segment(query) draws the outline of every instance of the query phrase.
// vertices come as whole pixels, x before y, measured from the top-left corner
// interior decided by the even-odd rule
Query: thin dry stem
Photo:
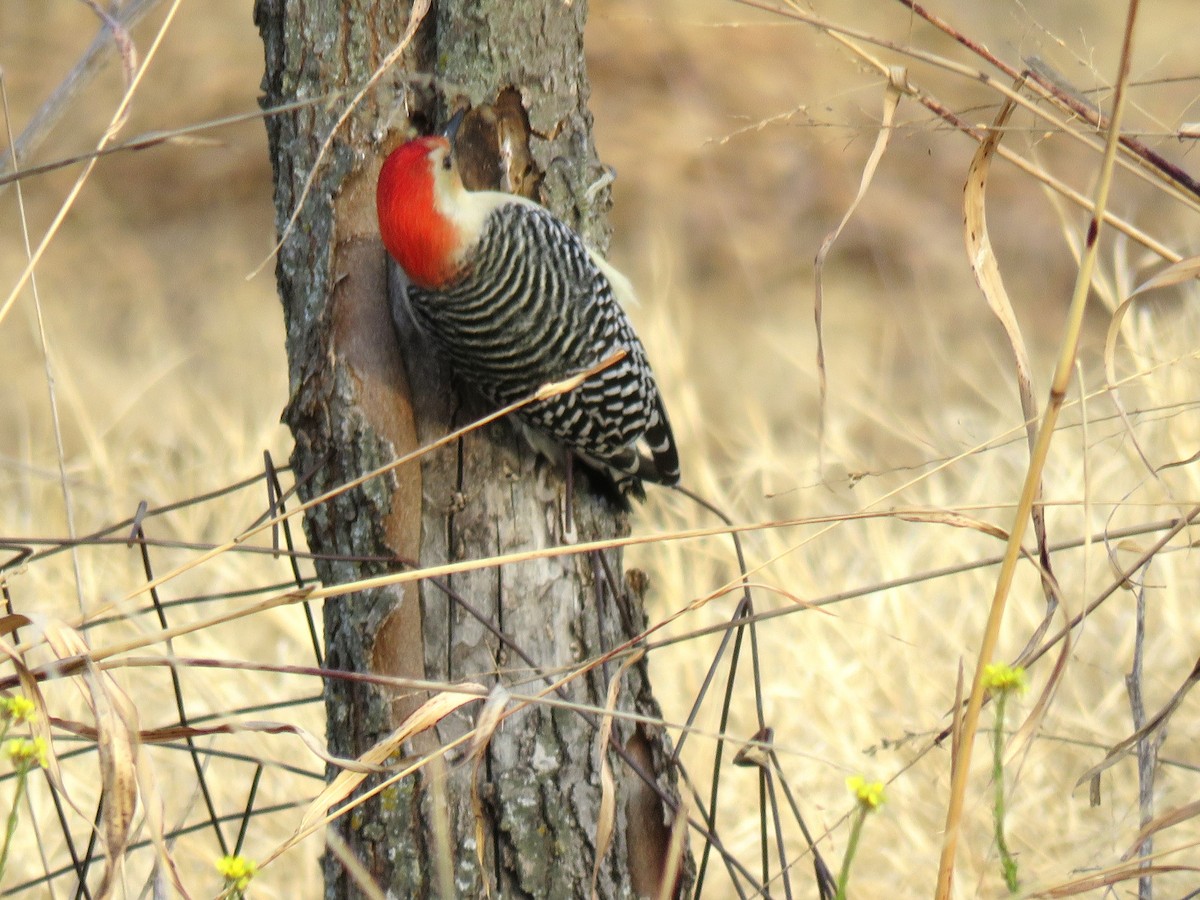
[[[984,667],[993,659],[1012,581],[1021,552],[1021,543],[1040,481],[1076,358],[1085,309],[1097,255],[1101,220],[1096,214],[1090,226],[1086,252],[1079,268],[1062,344],[1046,408],[1027,472],[980,648],[966,711],[963,717],[963,735],[952,781],[936,892],[937,900],[950,900],[957,845],[971,757],[984,697],[983,678]],[[1138,0],[1130,0],[1124,33],[1111,121],[1095,194],[1094,208],[1101,212],[1106,208],[1123,116],[1132,50],[1133,31],[1138,9]]]

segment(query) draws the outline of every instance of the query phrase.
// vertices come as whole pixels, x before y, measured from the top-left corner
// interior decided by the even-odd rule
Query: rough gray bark
[[[586,0],[442,0],[431,12],[406,56],[342,129],[278,258],[277,275],[286,316],[291,395],[285,416],[297,442],[292,460],[296,473],[313,473],[305,497],[336,486],[474,418],[482,410],[456,395],[448,374],[411,335],[399,340],[390,323],[389,292],[396,293],[374,222],[374,183],[382,159],[400,138],[442,123],[448,107],[465,100],[481,110],[466,130],[476,184],[499,181],[531,194],[602,244],[607,193],[589,205],[588,190],[602,175],[591,140],[582,44]],[[479,770],[460,754],[446,767],[399,784],[335,824],[342,842],[389,897],[442,897],[437,875],[446,850],[434,827],[439,814],[448,818],[454,896],[590,897],[600,796],[595,717],[537,706],[508,719],[495,732]],[[325,605],[327,667],[361,672],[503,685],[529,694],[541,688],[541,673],[572,667],[625,641],[645,626],[640,598],[626,587],[618,551],[479,571],[454,577],[446,584],[360,592]],[[535,458],[503,422],[309,512],[305,524],[311,549],[323,554],[384,557],[428,565],[560,544],[571,531],[581,541],[626,531],[624,516],[585,490],[575,490],[572,528],[565,523],[562,473]],[[410,3],[394,0],[258,0],[256,15],[266,50],[265,103],[268,107],[363,83],[404,31]],[[605,898],[654,894],[666,856],[671,814],[662,797],[675,797],[667,737],[660,731],[617,724],[615,739],[657,782],[653,791],[609,748],[617,783],[617,825],[596,889]],[[330,679],[326,692],[330,751],[356,756],[389,732],[425,698]],[[282,228],[344,100],[268,118],[278,222]],[[643,664],[625,674],[619,708],[658,715]],[[615,664],[572,682],[565,692],[575,702],[602,707]],[[409,749],[417,753],[453,739],[473,726],[480,706],[472,703]],[[346,582],[390,569],[382,564],[324,562],[317,569],[325,583]],[[327,897],[359,895],[346,866],[333,851],[325,859]],[[535,661],[535,672],[456,600],[460,597]],[[472,782],[478,777],[481,822],[472,807]],[[411,121],[387,131],[399,108]],[[497,138],[509,167],[497,167]]]

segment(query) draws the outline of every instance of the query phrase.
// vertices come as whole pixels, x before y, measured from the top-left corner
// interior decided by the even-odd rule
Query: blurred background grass
[[[1007,529],[1027,458],[1009,350],[975,283],[963,248],[961,190],[975,143],[905,101],[889,149],[862,206],[832,252],[825,274],[829,398],[824,454],[819,456],[811,260],[852,199],[881,116],[882,80],[814,29],[727,2],[593,0],[587,39],[599,153],[615,170],[612,259],[639,285],[643,304],[631,312],[650,350],[684,450],[685,480],[745,522],[854,512],[900,487],[883,505],[964,509]],[[78,534],[131,515],[142,499],[159,506],[259,472],[264,448],[285,461],[291,439],[277,420],[287,395],[282,319],[271,267],[248,279],[275,239],[263,124],[253,120],[189,140],[103,159],[37,270]],[[949,770],[946,750],[917,753],[946,721],[960,658],[972,666],[996,570],[980,569],[777,620],[762,635],[765,708],[790,782],[834,864],[845,848],[846,774],[897,777],[882,814],[869,821],[853,883],[863,897],[923,895],[934,882]],[[1073,781],[1132,729],[1123,680],[1132,655],[1133,598],[1121,595],[1102,607],[1077,640],[1052,709],[1021,766],[1008,818],[1026,886],[1047,886],[1118,859],[1138,829],[1136,777],[1132,761],[1108,771],[1103,805],[1092,809]],[[750,534],[747,543],[763,607],[785,606],[999,553],[999,541],[962,529],[882,518]],[[1192,465],[1150,476],[1104,396],[1067,411],[1047,475],[1051,540],[1173,516],[1199,494]],[[263,54],[245,2],[184,3],[121,134],[126,137],[255,110]],[[991,235],[1033,359],[1042,402],[1076,267],[1065,236],[1079,237],[1087,217],[1074,207],[1061,217],[1034,180],[997,161],[988,190]],[[0,532],[58,537],[67,532],[35,310],[27,290],[0,326],[5,382],[0,413]],[[1124,374],[1145,370],[1122,397],[1135,415],[1137,439],[1155,466],[1190,457],[1197,445],[1196,291],[1188,287],[1162,292],[1132,317],[1136,348],[1119,353]],[[1101,105],[1115,70],[1124,7],[1117,3],[953,2],[936,10],[1008,62],[1039,55]],[[1200,25],[1194,2],[1147,3],[1139,26],[1129,130],[1194,173],[1195,148],[1171,134],[1197,115],[1200,82],[1192,47],[1179,39]],[[97,33],[93,13],[72,0],[6,0],[0,8],[0,59],[17,133]],[[1150,570],[1145,705],[1154,713],[1184,681],[1200,646],[1190,611],[1198,584],[1193,555],[1162,554]],[[735,576],[726,541],[656,544],[629,554],[652,577],[652,621]],[[311,658],[302,620],[291,611],[244,627],[209,630],[175,647],[177,653],[300,663]],[[978,66],[972,56],[892,2],[817,3],[817,11],[869,33]],[[1184,255],[1196,253],[1196,212],[1125,175],[1115,185],[1111,206]],[[91,149],[123,89],[119,65],[110,65],[27,165]],[[986,751],[969,796],[958,895],[1001,895],[990,835]],[[160,537],[219,542],[241,530],[265,506],[262,494],[247,492],[154,521]],[[71,559],[63,553],[8,577],[16,608],[69,617],[78,607]],[[1185,707],[1170,727],[1155,793],[1160,811],[1196,799],[1198,717]],[[683,720],[715,637],[658,650],[652,664],[667,721]],[[1086,193],[1098,161],[1067,139],[1018,118],[1007,141]],[[315,685],[184,672],[195,712],[226,710]],[[136,554],[81,550],[79,594],[88,605],[120,596],[143,576]],[[721,822],[727,845],[746,861],[757,855],[754,772],[729,768]],[[283,563],[228,556],[170,588],[174,597],[287,579]],[[910,62],[910,75],[970,122],[990,122],[998,100],[981,86]],[[1101,551],[1056,556],[1066,603],[1075,612],[1112,576]],[[316,846],[262,874],[255,896],[318,896]],[[999,655],[1015,657],[1044,612],[1038,579],[1021,572]],[[26,216],[37,241],[78,172],[71,168],[25,181]],[[25,260],[15,190],[0,188],[0,285],[14,285]],[[1126,294],[1150,269],[1144,252],[1109,235],[1100,276]],[[680,497],[656,495],[633,523],[645,533],[712,523]],[[1099,294],[1089,317],[1080,376],[1090,392],[1104,384],[1099,352],[1109,312]],[[253,756],[316,762],[280,738],[224,738]],[[197,885],[214,884],[211,844],[181,842],[182,865]],[[748,739],[757,728],[748,680],[743,680],[728,733]],[[725,596],[680,621],[675,634],[726,620],[735,600]],[[693,737],[688,762],[701,782],[712,741]],[[286,718],[321,735],[320,704],[309,704]],[[251,834],[251,857],[281,839],[287,824]],[[1166,896],[1182,896],[1200,877],[1189,872],[1162,879]],[[295,785],[267,778],[262,802],[295,795]],[[195,802],[186,780],[168,804],[183,817]],[[158,9],[133,34],[144,50],[162,14]],[[143,726],[168,695],[143,694]],[[245,783],[227,784],[229,812],[244,802]],[[1159,841],[1183,845],[1199,835],[1188,825]],[[162,551],[161,571],[188,554]],[[715,706],[696,723],[715,732]],[[1004,433],[994,450],[966,452]]]

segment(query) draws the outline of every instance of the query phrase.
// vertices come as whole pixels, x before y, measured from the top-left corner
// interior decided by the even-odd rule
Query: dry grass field
[[[783,611],[758,629],[762,706],[785,777],[831,867],[841,864],[854,807],[845,779],[857,773],[886,782],[886,804],[866,822],[851,879],[851,897],[932,896],[950,792],[951,747],[932,741],[950,723],[960,665],[969,686],[1029,458],[1011,346],[974,278],[964,240],[962,191],[978,143],[905,95],[864,198],[830,252],[822,275],[828,392],[822,435],[813,315],[814,256],[851,204],[880,129],[886,80],[859,55],[811,25],[730,2],[592,0],[588,39],[597,145],[617,173],[611,257],[639,286],[643,304],[631,313],[648,346],[683,448],[686,483],[753,528],[744,535],[758,612]],[[22,181],[0,187],[0,561],[32,546],[34,558],[0,571],[5,601],[34,622],[3,634],[6,651],[23,642],[33,666],[54,658],[43,637],[110,603],[112,614],[84,633],[91,650],[129,661],[111,676],[137,704],[143,729],[180,721],[168,670],[137,661],[162,656],[309,665],[314,657],[305,616],[294,606],[162,641],[162,622],[138,589],[147,577],[128,524],[76,551],[42,552],[135,516],[261,474],[264,449],[283,465],[291,438],[278,420],[287,392],[282,317],[270,265],[255,273],[275,238],[263,123],[253,119],[100,161],[21,291],[26,241],[40,243],[81,171],[77,164]],[[1098,806],[1078,779],[1136,729],[1126,678],[1138,661],[1142,717],[1151,718],[1187,685],[1200,651],[1196,527],[1184,528],[1070,634],[1027,667],[1031,690],[1008,704],[1005,827],[1024,896],[1139,896],[1136,879],[1112,885],[1144,819],[1200,802],[1200,700],[1187,696],[1153,740],[1160,756],[1144,789],[1132,755],[1102,773]],[[1128,309],[1111,356],[1117,389],[1105,380],[1105,339],[1115,308],[1168,260],[1111,227],[1103,233],[1076,367],[1044,469],[1044,511],[1060,601],[1047,636],[1090,605],[1200,501],[1200,291],[1193,281],[1147,292]],[[306,675],[180,665],[176,671],[193,724],[236,710],[234,731],[195,737],[223,833],[210,828],[192,758],[181,740],[142,749],[143,792],[161,798],[160,816],[170,849],[193,897],[221,889],[213,861],[236,844],[242,809],[255,807],[242,851],[259,860],[286,839],[325,767],[296,733],[262,734],[245,723],[269,720],[324,737],[319,683]],[[1044,411],[1088,223],[1086,212],[1010,161],[994,159],[986,188],[988,230],[1031,362],[1035,400]],[[255,111],[263,58],[247,2],[182,3],[117,140]],[[1117,2],[931,3],[960,32],[1019,69],[1036,56],[1084,102],[1110,109],[1126,8]],[[646,544],[626,559],[649,573],[652,622],[714,594],[656,636],[651,669],[668,724],[685,720],[719,636],[692,633],[729,621],[738,571],[727,537]],[[1197,178],[1197,145],[1176,132],[1200,119],[1199,8],[1187,0],[1144,3],[1136,31],[1125,131]],[[991,123],[1003,97],[949,63],[1012,81],[895,1],[818,2],[797,7],[893,45],[869,49],[971,126]],[[0,54],[11,131],[20,134],[98,32],[95,13],[77,0],[2,0]],[[169,626],[208,621],[293,580],[287,558],[227,552],[159,588]],[[152,566],[158,576],[243,531],[268,504],[263,483],[145,519]],[[954,897],[1006,897],[993,833],[992,708],[985,708],[965,794]],[[1172,191],[1138,165],[1118,169],[1107,204],[1114,215],[1179,259],[1198,254],[1200,196]],[[1089,198],[1096,187],[1104,135],[1055,111],[1053,121],[1018,110],[1002,147]],[[72,873],[40,881],[71,862],[44,779],[34,775],[0,887],[20,896],[75,896]],[[111,60],[24,163],[25,168],[95,147],[123,94],[121,65]],[[1154,836],[1155,896],[1181,898],[1200,888],[1200,829],[1193,811]],[[97,757],[87,736],[56,726],[54,748],[74,810],[64,809],[81,853],[98,800]],[[760,828],[755,770],[725,766],[718,826],[726,847],[757,872]],[[1018,566],[995,658],[1015,660],[1043,619],[1047,602],[1035,567]],[[311,838],[260,873],[251,896],[318,898],[320,841]],[[657,492],[632,520],[635,534],[663,534],[719,524],[680,495]],[[706,786],[720,706],[714,698],[701,710],[684,756],[698,784]],[[47,708],[62,721],[93,722],[80,678],[45,683]],[[743,662],[726,735],[744,742],[759,729],[751,670]],[[784,811],[792,895],[816,897],[803,838]],[[131,851],[122,896],[143,896],[153,849]],[[132,33],[144,56],[171,5],[163,0]],[[736,897],[720,864],[712,864],[705,897]],[[0,780],[0,816],[13,807],[15,779]],[[154,828],[138,811],[134,839],[147,842]],[[769,896],[786,896],[775,864]]]

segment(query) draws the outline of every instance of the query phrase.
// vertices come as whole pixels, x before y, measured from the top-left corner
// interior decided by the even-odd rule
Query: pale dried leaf
[[[1193,669],[1183,684],[1160,711],[1135,732],[1110,749],[1102,761],[1082,775],[1075,784],[1076,789],[1086,781],[1096,778],[1104,771],[1118,761],[1141,740],[1163,726],[1180,705],[1190,690],[1200,679],[1200,659],[1198,659]]]
[[[670,900],[675,894],[679,873],[683,866],[688,830],[687,796],[680,796],[679,807],[672,822],[665,867],[656,900]]]
[[[138,798],[137,772],[138,768],[138,716],[132,701],[110,676],[102,673],[89,659],[84,676],[91,692],[98,733],[97,745],[104,798],[102,824],[108,864],[99,894],[106,897],[105,885],[115,887],[127,847]]]
[[[77,631],[53,620],[43,622],[43,632],[50,647],[60,659],[79,658],[83,660],[83,683],[86,688],[86,698],[95,719],[97,753],[104,796],[102,830],[105,846],[106,867],[96,895],[102,898],[110,897],[115,889],[124,859],[137,802],[138,717],[136,707],[111,676],[101,671],[92,660],[89,647]]]
[[[503,684],[497,682],[484,704],[476,721],[470,752],[474,755],[481,754],[490,742],[495,731],[499,725],[510,700],[510,694]]]
[[[595,845],[596,849],[591,881],[591,896],[597,898],[597,886],[600,869],[611,843],[615,823],[616,809],[615,784],[609,759],[608,749],[621,682],[628,669],[643,660],[645,650],[639,650],[627,657],[609,683],[604,713],[596,739],[596,751],[599,763],[601,786],[601,799],[598,816]]]
[[[1183,283],[1195,278],[1200,278],[1200,256],[1193,256],[1170,265],[1137,286],[1130,295],[1130,299],[1146,292]]]
[[[1006,530],[996,525],[957,512],[934,510],[922,510],[920,511],[907,511],[895,514],[898,519],[915,523],[940,524],[977,531],[1006,542],[1009,536]]]
[[[415,735],[436,725],[443,719],[467,703],[477,701],[484,688],[476,683],[459,684],[460,691],[439,693],[428,699],[391,733],[357,758],[358,771],[342,771],[317,796],[308,806],[286,847],[313,829],[327,816],[329,808],[348,797],[362,782],[370,772],[374,771],[404,743]]]
[[[819,387],[818,451],[823,453],[823,441],[827,386],[827,377],[824,352],[823,331],[823,270],[826,259],[833,245],[850,220],[866,193],[889,142],[898,104],[906,89],[907,81],[903,69],[894,70],[885,90],[881,120],[875,143],[864,167],[857,193],[838,224],[824,239],[816,257],[814,265],[814,309]]]
[[[137,768],[137,776],[145,823],[156,852],[159,868],[167,877],[177,893],[184,898],[190,897],[184,886],[165,833],[165,817],[162,795],[158,789],[153,767],[143,758]]]
[[[1151,837],[1158,832],[1194,818],[1200,815],[1200,801],[1194,801],[1163,813],[1144,825],[1139,831],[1130,847],[1120,858],[1124,861],[1135,857],[1139,848]]]
[[[996,152],[1008,121],[1015,107],[1012,96],[1006,99],[987,134],[974,155],[964,189],[964,233],[967,251],[972,270],[989,307],[1003,328],[1013,353],[1021,408],[1026,424],[1027,441],[1032,455],[1036,440],[1039,415],[1027,348],[1004,284],[988,232],[986,214],[986,190],[991,161]],[[1049,557],[1045,551],[1047,544],[1044,509],[1037,501],[1044,494],[1039,480],[1031,513],[1032,524],[1042,566],[1046,569],[1043,587],[1048,607],[1052,612],[1056,601],[1046,579],[1052,578]],[[1025,78],[1019,78],[1013,86],[1014,93],[1022,87]]]
[[[1071,645],[1071,634],[1069,628],[1064,634],[1052,671],[1029,714],[1016,730],[1010,739],[1004,755],[1004,764],[1007,768],[1016,757],[1023,754],[1031,745],[1042,723],[1063,676],[1070,656]]]
[[[998,263],[991,243],[986,220],[986,188],[991,162],[1003,134],[1003,130],[1015,106],[1011,98],[1005,102],[975,154],[969,168],[964,193],[964,231],[969,261],[976,279],[991,310],[1002,326],[1014,354],[1022,408],[1027,424],[1027,433],[1031,444],[1036,432],[1038,409],[1033,393],[1031,371],[1027,348],[1000,273]]]
[[[1085,876],[1079,879],[1041,891],[1029,894],[1028,898],[1059,898],[1091,893],[1126,881],[1176,872],[1200,872],[1200,868],[1180,865],[1162,865],[1144,866],[1133,864]]]

